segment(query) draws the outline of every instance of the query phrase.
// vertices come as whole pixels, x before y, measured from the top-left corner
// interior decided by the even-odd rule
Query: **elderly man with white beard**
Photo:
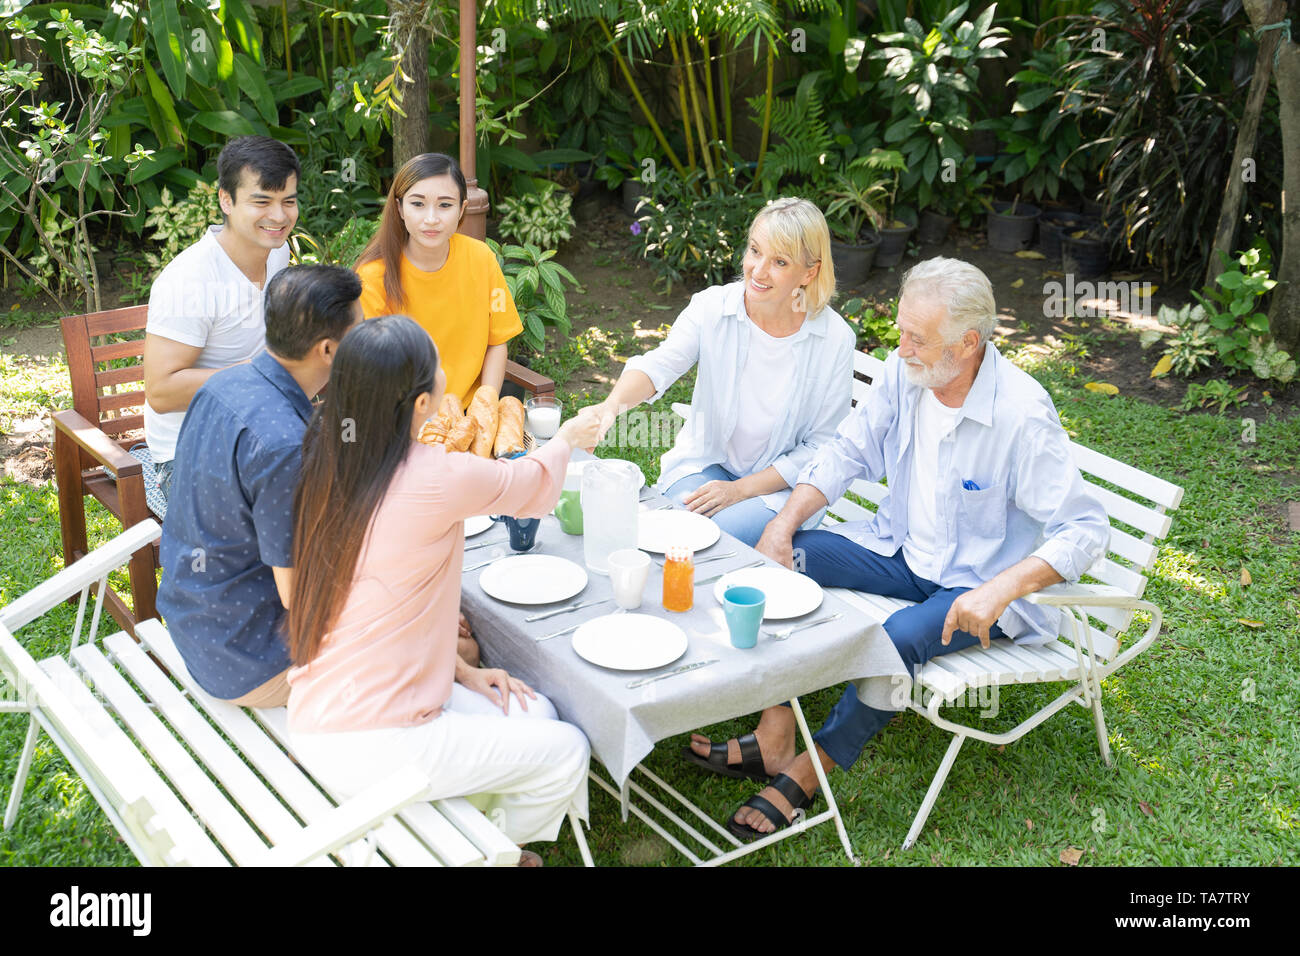
[[[977,267],[955,259],[935,258],[918,264],[903,277],[898,313],[900,341],[867,399],[854,409],[802,473],[788,502],[765,529],[757,550],[788,567],[800,551],[803,571],[823,586],[844,587],[918,602],[888,617],[883,625],[911,675],[932,658],[1001,636],[1031,644],[1056,638],[1060,610],[1028,604],[1021,598],[1054,583],[1077,580],[1104,550],[1110,528],[1104,509],[1083,483],[1052,401],[1039,384],[1004,358],[989,340],[997,322],[992,285]],[[695,734],[686,758],[720,774],[771,781],[727,822],[732,831],[749,840],[788,825],[797,810],[810,804],[818,787],[811,753],[795,754],[796,727],[791,709],[776,706],[765,711],[754,733],[722,745]],[[865,704],[851,683],[814,740],[824,770],[852,767],[865,745],[896,713]],[[873,517],[824,530],[798,531],[802,521],[839,498],[857,478],[887,481],[889,492]]]

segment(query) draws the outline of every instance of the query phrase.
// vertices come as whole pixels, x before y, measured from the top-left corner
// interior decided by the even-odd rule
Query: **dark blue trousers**
[[[932,657],[960,650],[978,642],[978,638],[962,630],[954,631],[948,646],[941,645],[942,626],[952,602],[969,588],[942,588],[911,573],[901,549],[891,557],[883,557],[833,532],[822,530],[800,531],[793,537],[793,548],[802,551],[804,572],[824,587],[842,587],[919,602],[892,614],[883,624],[909,674],[914,675]],[[869,707],[859,699],[855,685],[850,684],[820,730],[814,734],[814,740],[842,768],[852,767],[865,745],[897,712]],[[1004,637],[1003,631],[996,624],[990,629],[991,637]]]

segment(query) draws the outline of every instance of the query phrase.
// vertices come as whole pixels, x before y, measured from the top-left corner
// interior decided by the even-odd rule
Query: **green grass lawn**
[[[1284,503],[1299,498],[1300,419],[1272,415],[1255,423],[1255,442],[1243,442],[1241,419],[1177,411],[1086,391],[1068,356],[1025,355],[1024,363],[1049,390],[1071,435],[1083,443],[1186,488],[1146,595],[1166,612],[1163,634],[1153,648],[1103,685],[1114,767],[1101,763],[1089,711],[1072,706],[1018,743],[999,750],[972,740],[962,750],[916,848],[903,854],[900,844],[950,738],[915,715],[903,714],[870,744],[856,768],[831,776],[854,847],[869,864],[1057,864],[1062,849],[1082,849],[1082,865],[1266,865],[1300,863],[1300,742],[1293,710],[1300,697],[1300,670],[1293,665],[1300,639],[1300,535],[1287,531]],[[17,825],[0,837],[0,863],[121,865],[133,861],[88,793],[50,743],[42,739]],[[3,512],[0,605],[9,601],[61,568],[55,488],[0,484]],[[614,801],[593,787],[591,846],[598,862],[673,866],[683,862],[659,837],[635,821],[621,825]],[[646,765],[721,819],[755,790],[753,784],[692,772],[677,757],[685,736],[661,742]],[[649,338],[593,331],[575,335],[534,365],[564,383],[590,365],[648,348]],[[748,865],[840,865],[846,862],[832,828],[824,827],[745,859]],[[1005,730],[1060,692],[1056,686],[1005,689],[990,729]],[[73,610],[64,606],[20,634],[35,657],[64,652]],[[26,717],[0,714],[0,791],[7,795],[26,727]],[[0,383],[0,408],[38,387],[54,395],[59,386],[16,379],[5,365]],[[663,447],[601,449],[601,453],[635,459],[653,482]],[[819,725],[840,693],[835,687],[802,700],[812,726]],[[548,864],[577,864],[577,852],[566,835],[554,847],[537,847]],[[560,386],[560,396],[570,411],[606,394]],[[719,738],[752,729],[753,718],[743,717],[703,731]],[[651,410],[666,411],[670,401],[689,400],[690,382],[681,382]],[[110,520],[92,508],[91,534],[101,541],[112,532]]]

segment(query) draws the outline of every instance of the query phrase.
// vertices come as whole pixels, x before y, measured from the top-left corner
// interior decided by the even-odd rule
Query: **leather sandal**
[[[740,809],[749,808],[758,810],[775,828],[773,833],[791,825],[795,812],[812,804],[818,791],[809,796],[794,779],[783,773],[770,780],[769,786],[782,798],[779,802],[788,805],[789,812],[756,793],[727,819],[727,827],[732,833],[746,842],[770,835],[745,824],[738,823],[735,818]]]
[[[708,757],[701,757],[688,746],[682,749],[683,759],[708,771],[730,778],[754,780],[760,782],[768,782],[773,778],[765,771],[763,757],[755,735],[751,733],[720,743],[712,743]]]

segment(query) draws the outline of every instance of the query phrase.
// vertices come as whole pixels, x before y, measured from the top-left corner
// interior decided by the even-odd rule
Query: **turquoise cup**
[[[723,608],[732,646],[741,649],[749,649],[756,646],[758,633],[765,609],[765,593],[759,589],[747,586],[735,586],[727,588],[723,596]]]

